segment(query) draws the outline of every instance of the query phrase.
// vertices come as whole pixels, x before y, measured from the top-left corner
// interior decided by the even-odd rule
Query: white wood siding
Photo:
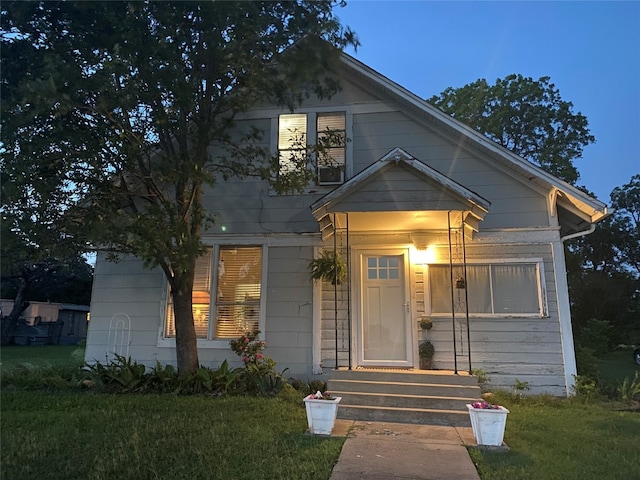
[[[99,255],[96,264],[92,294],[91,311],[85,356],[87,362],[97,362],[105,363],[108,353],[114,351],[115,319],[130,318],[130,341],[127,349],[119,351],[142,363],[152,366],[158,358],[157,345],[159,322],[163,310],[165,286],[163,273],[159,270],[145,270],[141,261],[127,256],[117,263],[107,262],[103,255]]]
[[[307,379],[311,374],[312,352],[313,285],[310,279],[306,265],[313,256],[313,247],[270,247],[269,252],[268,276],[266,292],[267,298],[266,340],[267,344],[266,354],[276,360],[278,371],[288,367],[287,375],[298,378]]]

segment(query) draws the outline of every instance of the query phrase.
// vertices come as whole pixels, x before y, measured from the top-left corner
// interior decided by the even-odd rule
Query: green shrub
[[[174,393],[179,391],[180,387],[180,383],[177,370],[170,364],[164,366],[157,361],[156,360],[156,365],[147,376],[146,383],[146,389],[154,392],[163,393]]]
[[[2,371],[0,384],[3,390],[47,390],[68,389],[77,388],[85,373],[78,367],[50,366],[43,367],[26,364],[22,364],[6,370]]]
[[[251,395],[266,396],[274,396],[281,392],[285,387],[287,380],[284,376],[285,371],[278,373],[275,369],[275,363],[272,359],[265,357],[268,361],[261,363],[249,363],[245,365],[245,369],[240,376],[242,385],[245,392]]]
[[[89,379],[101,386],[108,391],[122,393],[143,391],[147,385],[146,367],[136,361],[132,361],[130,357],[126,358],[115,353],[115,359],[104,365],[99,362],[91,365],[87,365]]]
[[[600,399],[602,395],[599,390],[596,380],[588,376],[578,375],[574,377],[575,383],[572,389],[574,394],[578,400],[594,401]]]
[[[637,399],[640,399],[640,372],[636,371],[633,380],[628,377],[626,377],[622,383],[618,387],[618,392],[621,400],[625,402],[631,402]]]
[[[523,381],[521,381],[517,378],[516,377],[513,387],[513,399],[517,399],[521,398],[524,391],[529,391],[530,389],[529,382]]]
[[[579,375],[593,378],[597,378],[599,374],[599,360],[592,349],[578,344],[576,344],[575,349],[577,369]]]
[[[601,356],[613,350],[615,343],[615,332],[614,328],[608,320],[590,319],[580,332],[578,336],[578,344],[582,347],[589,349],[597,356]]]

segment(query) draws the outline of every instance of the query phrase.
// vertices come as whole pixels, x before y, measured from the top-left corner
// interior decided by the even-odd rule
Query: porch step
[[[364,370],[332,370],[327,385],[331,394],[342,397],[338,412],[338,418],[367,421],[377,421],[458,426],[470,426],[469,415],[465,405],[479,399],[481,392],[475,377],[468,375],[457,375],[449,373],[414,371]]]

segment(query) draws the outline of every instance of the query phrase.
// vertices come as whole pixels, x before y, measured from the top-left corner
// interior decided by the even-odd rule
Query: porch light
[[[411,257],[414,264],[427,264],[434,263],[436,258],[436,254],[435,249],[433,246],[420,247],[416,246],[411,253]]]

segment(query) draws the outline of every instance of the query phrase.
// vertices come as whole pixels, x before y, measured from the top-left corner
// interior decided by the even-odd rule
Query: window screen
[[[468,311],[472,314],[503,314],[508,315],[519,314],[538,315],[542,313],[540,295],[538,265],[531,263],[513,263],[509,264],[479,265],[467,265],[467,285]],[[451,312],[451,290],[450,269],[449,265],[429,265],[429,289],[432,313],[446,314]],[[455,295],[458,289],[454,289]]]

